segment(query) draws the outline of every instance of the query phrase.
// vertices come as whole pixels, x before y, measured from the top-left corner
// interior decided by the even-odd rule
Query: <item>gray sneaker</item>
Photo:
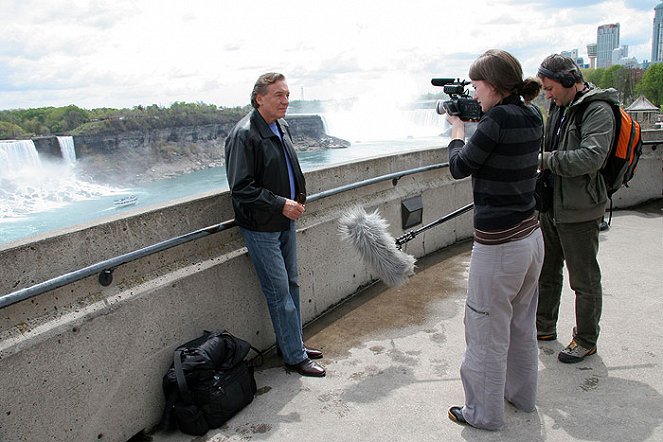
[[[574,338],[567,347],[558,354],[558,361],[565,363],[576,363],[582,361],[586,357],[596,353],[597,349],[596,346],[588,349],[578,344]]]

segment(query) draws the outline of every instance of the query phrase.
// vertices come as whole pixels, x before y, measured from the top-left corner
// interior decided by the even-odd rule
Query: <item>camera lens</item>
[[[443,100],[437,100],[435,107],[436,112],[440,115],[444,115],[446,112],[445,107],[444,109],[444,104]]]

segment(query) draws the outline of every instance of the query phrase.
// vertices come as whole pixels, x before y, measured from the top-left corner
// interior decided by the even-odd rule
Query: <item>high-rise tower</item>
[[[592,69],[596,68],[597,47],[597,43],[589,43],[591,44],[587,44],[587,52],[590,63],[590,68]]]
[[[655,12],[655,16],[653,22],[652,50],[651,63],[663,62],[663,1],[654,8]]]
[[[614,49],[619,47],[619,41],[620,27],[619,22],[615,24],[608,24],[599,26],[597,32],[597,68],[606,68],[612,66],[612,54]]]

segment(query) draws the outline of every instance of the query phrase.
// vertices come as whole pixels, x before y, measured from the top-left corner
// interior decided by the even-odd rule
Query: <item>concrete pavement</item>
[[[568,365],[557,362],[557,353],[570,341],[574,318],[573,297],[566,278],[556,342],[540,343],[537,411],[525,414],[506,404],[506,428],[496,433],[460,426],[447,419],[448,406],[463,404],[464,395],[458,372],[464,348],[463,321],[466,280],[472,242],[454,245],[418,261],[417,274],[403,287],[394,290],[377,283],[304,328],[307,344],[325,351],[326,378],[306,378],[285,371],[276,355],[270,354],[255,375],[259,390],[254,402],[219,429],[212,430],[202,437],[157,433],[143,439],[158,442],[294,441],[565,441],[580,440],[603,441],[663,441],[663,251],[663,199],[635,210],[614,212],[611,230],[601,233],[600,258],[603,273],[604,307],[598,353],[577,364]]]

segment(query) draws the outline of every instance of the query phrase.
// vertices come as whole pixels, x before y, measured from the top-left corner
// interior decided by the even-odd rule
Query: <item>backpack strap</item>
[[[544,121],[544,119],[543,115],[541,111],[536,105],[530,104],[530,105],[537,113],[541,119],[542,125]],[[544,151],[544,137],[542,137],[540,145],[539,152],[542,158]],[[542,162],[541,170],[543,170],[543,164]],[[551,103],[553,103],[552,100]]]
[[[574,120],[577,131],[580,132],[581,130],[581,122],[585,111],[591,102],[583,102],[578,105],[574,116]]]
[[[182,398],[185,402],[189,403],[193,403],[193,397],[188,387],[185,376],[183,371],[181,357],[183,351],[178,349],[174,353],[174,369],[178,386],[179,391]]]
[[[605,159],[606,163],[612,152],[614,144],[618,141],[617,139],[619,132],[619,125],[621,122],[616,113],[615,108],[612,104],[606,101],[607,104],[609,105],[615,119],[615,129],[612,142],[608,155]],[[574,117],[575,125],[577,130],[580,135],[581,133],[581,121],[585,111],[591,102],[583,102],[579,104]],[[608,193],[608,198],[610,203],[609,208],[609,217],[608,224],[610,226],[613,212],[613,202],[612,195]],[[603,174],[600,175],[603,177]]]
[[[585,111],[592,102],[597,101],[602,101],[606,103],[609,107],[613,115],[615,126],[613,137],[610,149],[609,155],[611,154],[614,146],[618,141],[619,134],[621,126],[621,114],[620,107],[614,104],[607,101],[600,99],[591,101],[585,102],[580,103],[577,107],[574,117],[575,125],[578,132],[581,133],[581,122]]]

